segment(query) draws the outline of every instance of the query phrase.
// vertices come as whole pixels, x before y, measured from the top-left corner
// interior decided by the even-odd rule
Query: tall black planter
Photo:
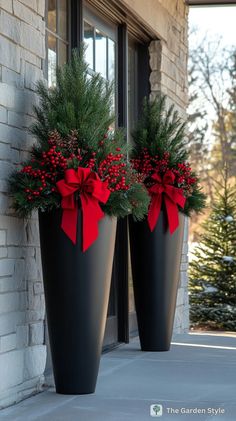
[[[61,210],[57,210],[47,213],[39,213],[40,240],[47,316],[53,367],[56,389],[56,393],[69,394],[80,394],[93,393],[95,390],[106,321],[116,232],[116,220],[105,217],[99,223],[99,237],[86,252],[82,252],[81,245],[81,235],[82,229],[80,212],[78,219],[77,245],[74,245],[61,229]]]
[[[131,258],[135,301],[141,347],[142,351],[168,351],[170,347],[176,304],[182,248],[184,227],[184,216],[179,213],[179,226],[175,232],[171,235],[168,228],[166,212],[162,210],[155,228],[153,232],[150,231],[147,220],[140,222],[135,222],[130,217],[129,224]]]

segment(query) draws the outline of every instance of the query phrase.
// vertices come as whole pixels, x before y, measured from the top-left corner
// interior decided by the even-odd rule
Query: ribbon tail
[[[148,213],[148,224],[151,231],[151,233],[154,229],[156,225],[160,214],[162,199],[162,194],[158,194],[160,195],[153,195],[151,201]]]
[[[63,211],[62,218],[61,227],[65,233],[71,240],[75,245],[76,243],[77,230],[78,210],[78,205],[76,204],[74,209],[64,209]]]
[[[164,201],[165,199],[165,204],[167,212],[167,216],[168,220],[170,233],[173,234],[174,232],[177,228],[179,224],[178,212],[178,208],[176,204],[167,196],[165,195]]]
[[[103,218],[104,214],[102,211],[96,198],[90,197],[85,194],[81,194],[82,218],[82,231],[83,229],[82,238],[82,249],[84,253],[87,250],[97,238],[99,234],[98,225],[99,220]]]

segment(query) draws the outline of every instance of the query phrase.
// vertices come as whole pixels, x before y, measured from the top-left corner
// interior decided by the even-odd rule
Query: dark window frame
[[[67,40],[63,39],[57,32],[54,32],[48,28],[47,15],[48,17],[48,4],[49,0],[46,0],[45,3],[45,51],[46,51],[45,55],[45,59],[43,62],[43,72],[44,76],[48,81],[48,34],[49,34],[56,38],[56,51],[57,49],[56,58],[56,65],[58,65],[58,56],[59,46],[58,42],[60,41],[67,45],[67,54],[69,59],[71,52],[71,23],[72,11],[71,6],[72,0],[67,0],[67,13],[68,17],[67,26]],[[56,15],[56,26],[58,29],[59,16],[58,12]]]

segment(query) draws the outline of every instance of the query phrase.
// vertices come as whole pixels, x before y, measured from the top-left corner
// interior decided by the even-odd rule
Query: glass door
[[[85,53],[87,62],[89,66],[89,74],[98,73],[107,81],[114,81],[114,87],[112,108],[111,112],[116,111],[116,88],[117,84],[116,82],[117,74],[116,70],[117,42],[117,33],[116,28],[111,25],[98,16],[93,14],[91,10],[85,7],[84,12],[84,42],[87,48]],[[118,328],[117,305],[117,291],[115,269],[115,265],[113,265],[113,270],[109,304],[104,342],[104,347],[105,347],[118,342]]]

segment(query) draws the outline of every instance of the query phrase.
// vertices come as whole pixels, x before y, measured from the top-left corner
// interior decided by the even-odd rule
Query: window
[[[89,73],[100,73],[104,80],[112,82],[112,81],[116,82],[116,35],[108,33],[110,31],[105,26],[93,21],[89,18],[84,20],[84,41],[86,48],[85,57],[87,62],[89,66]],[[112,110],[114,113],[116,106],[116,95],[115,82],[114,84],[114,88]]]
[[[49,86],[55,85],[56,81],[56,66],[64,64],[68,58],[68,48],[69,44],[68,35],[68,0],[48,0],[47,17],[46,39],[47,51],[47,77]]]
[[[99,73],[106,82],[114,82],[111,113],[117,110],[116,103],[117,93],[116,95],[117,75],[116,65],[117,45],[117,27],[109,22],[105,21],[99,14],[95,14],[90,8],[84,7],[83,35],[84,43],[86,47],[85,54],[85,58],[88,64],[88,71],[90,75],[97,73]],[[118,337],[118,320],[117,297],[117,285],[115,271],[113,266],[113,274],[111,283],[110,295],[105,335],[103,346],[106,347],[116,342]]]

